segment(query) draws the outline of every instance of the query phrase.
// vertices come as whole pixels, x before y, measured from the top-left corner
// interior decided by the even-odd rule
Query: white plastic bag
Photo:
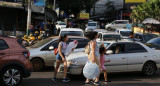
[[[87,61],[87,62],[83,69],[83,75],[88,79],[95,79],[100,73],[100,72],[99,68],[97,64],[90,61]]]
[[[68,57],[72,51],[72,49],[77,47],[78,43],[75,39],[73,42],[70,42],[66,49],[64,53],[65,56]]]

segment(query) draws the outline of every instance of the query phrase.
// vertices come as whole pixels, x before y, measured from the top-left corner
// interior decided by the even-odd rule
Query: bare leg
[[[67,76],[67,61],[65,61],[64,63],[63,61],[64,67],[64,78],[68,77]]]
[[[57,72],[59,68],[61,62],[62,61],[58,60],[56,62],[56,67],[54,73],[54,77],[58,76],[57,75]]]
[[[86,79],[86,82],[90,82],[90,80],[88,79]]]
[[[98,82],[99,81],[100,73],[97,78],[96,77],[95,82]],[[101,71],[101,67],[99,65],[99,71]]]
[[[107,78],[107,71],[105,70],[103,70],[104,74],[105,81],[109,80]]]

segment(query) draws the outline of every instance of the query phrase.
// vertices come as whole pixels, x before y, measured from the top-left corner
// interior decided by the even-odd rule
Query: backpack
[[[91,50],[90,46],[90,42],[89,41],[85,48],[85,53],[89,55]]]
[[[58,48],[55,48],[54,51],[54,55],[57,55],[58,51]]]

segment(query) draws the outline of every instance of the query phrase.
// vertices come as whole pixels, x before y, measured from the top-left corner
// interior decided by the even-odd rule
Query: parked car
[[[29,77],[31,75],[32,67],[32,66],[29,59],[29,51],[23,46],[21,42],[23,41],[20,39],[15,38],[5,37],[0,36],[0,86],[16,86],[20,84],[23,79],[24,78]]]
[[[68,25],[64,22],[61,22],[59,21],[55,23],[55,24],[57,31],[56,33],[59,34],[59,33],[62,28],[66,28],[67,26]]]
[[[153,49],[158,50],[160,50],[160,37],[156,37],[158,38],[154,38],[150,40],[146,43],[146,45]]]
[[[88,22],[87,27],[86,26],[85,32],[92,31],[95,29],[100,29],[99,23],[97,22]]]
[[[110,31],[113,29],[120,28],[126,28],[126,25],[129,24],[129,20],[116,20],[106,25],[105,28]]]
[[[55,48],[53,49],[58,48],[58,41],[59,37],[57,35],[56,37],[52,37],[45,39],[30,47],[28,47],[28,48],[30,52],[30,60],[33,66],[34,71],[39,71],[45,67],[50,66],[54,66],[54,62],[56,61],[56,56],[54,54],[54,50],[51,50],[49,49],[51,45],[52,46]],[[89,40],[83,37],[81,37],[69,36],[69,42],[71,42],[75,40],[79,41],[78,42],[78,45],[72,54],[75,53],[78,55],[79,55],[78,52],[84,51],[85,46],[88,44]]]
[[[115,30],[115,32],[121,34],[124,39],[126,38],[130,38],[129,37],[132,32],[131,30],[122,28],[123,29],[119,28]]]
[[[84,36],[83,31],[82,29],[76,28],[64,28],[62,29],[61,30],[59,36],[62,35],[67,34],[65,35],[72,36],[79,36],[83,37]]]
[[[106,61],[109,60],[110,60],[110,62],[106,62],[105,65],[107,72],[111,73],[118,72],[141,72],[141,70],[144,74],[149,76],[155,74],[155,73],[159,68],[160,70],[160,51],[154,50],[139,42],[131,42],[121,41],[117,42],[111,41],[113,42],[103,42],[107,48],[106,57],[105,56]],[[69,74],[73,74],[78,75],[82,73],[83,67],[84,67],[86,62],[88,61],[87,56],[84,52],[80,52],[78,56],[76,55],[78,54],[73,54],[69,57],[71,58],[67,58],[68,64],[69,62],[68,68],[68,72]],[[64,72],[63,71],[64,68],[62,64],[60,67],[60,72]],[[115,52],[117,48],[119,51],[120,52],[116,53]]]
[[[122,35],[118,33],[109,33],[103,32],[99,32],[99,38],[97,40],[98,42],[103,41],[108,41],[117,40],[121,40],[122,39]]]
[[[145,43],[151,39],[158,37],[158,35],[154,34],[147,34],[139,33],[135,33],[134,36],[134,40],[137,41],[144,43]]]

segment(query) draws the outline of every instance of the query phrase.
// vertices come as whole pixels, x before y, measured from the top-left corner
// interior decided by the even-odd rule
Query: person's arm
[[[95,54],[95,50],[96,42],[92,41],[91,48],[92,46],[91,50],[92,49],[93,61],[94,63],[95,61],[95,57],[96,59]]]
[[[65,60],[65,58],[62,54],[61,49],[62,49],[62,45],[60,43],[58,47],[59,50],[60,51],[58,51],[63,61]]]

